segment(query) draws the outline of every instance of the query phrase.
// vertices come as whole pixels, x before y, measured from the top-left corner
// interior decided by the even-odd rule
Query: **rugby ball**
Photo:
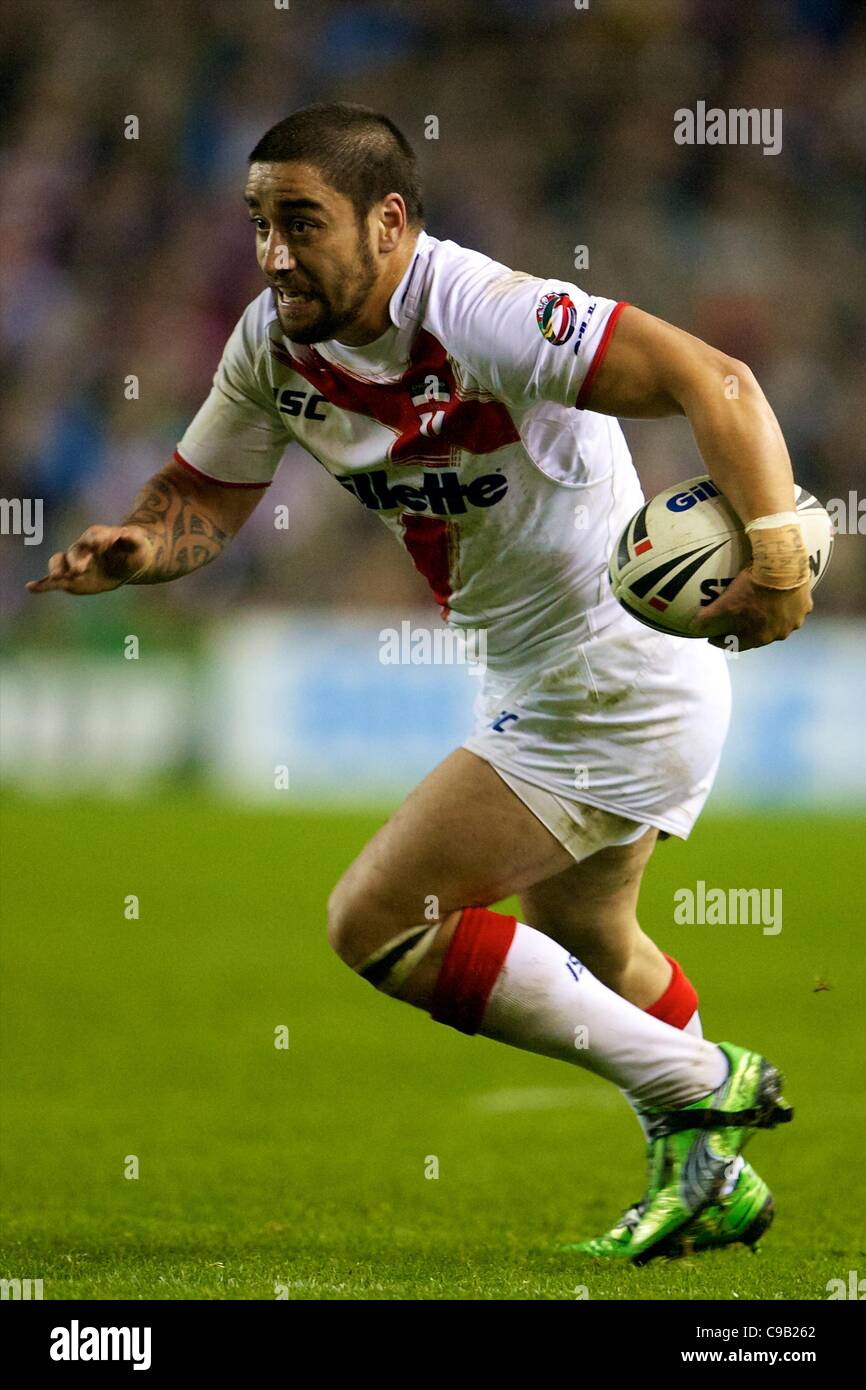
[[[614,595],[622,606],[639,621],[657,630],[687,637],[707,636],[691,630],[695,617],[721,594],[739,572],[751,562],[751,547],[742,523],[733,508],[706,474],[686,481],[657,494],[634,515],[624,529],[609,561],[609,577]],[[809,554],[811,586],[814,590],[827,568],[833,548],[833,525],[825,508],[799,485],[796,489],[796,509],[802,520],[803,535]]]

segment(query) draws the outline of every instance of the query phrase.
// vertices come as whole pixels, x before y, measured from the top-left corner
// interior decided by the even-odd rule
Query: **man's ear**
[[[393,251],[399,244],[408,224],[408,220],[405,205],[401,195],[393,193],[387,195],[380,204],[377,215],[377,221],[379,229],[378,243],[380,252]]]

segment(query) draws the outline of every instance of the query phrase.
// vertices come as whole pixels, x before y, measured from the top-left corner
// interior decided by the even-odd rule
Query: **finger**
[[[34,581],[27,581],[25,587],[32,593],[52,592],[76,592],[77,576],[65,575],[55,577],[47,574],[42,579]]]
[[[27,581],[25,587],[31,592],[46,592],[65,587],[67,572],[64,554],[60,552],[53,556],[49,562],[49,572],[38,580]]]
[[[108,528],[100,524],[87,527],[78,539],[78,544],[96,548],[104,542],[105,536]]]
[[[693,628],[698,629],[709,627],[718,617],[723,617],[731,611],[730,606],[725,604],[722,599],[718,599],[697,613],[692,622]]]
[[[714,616],[703,625],[693,621],[691,632],[696,637],[702,637],[716,645],[720,645],[734,637],[739,643],[752,632],[751,625],[740,615],[723,612]]]
[[[48,576],[53,579],[57,579],[63,577],[68,571],[68,564],[65,552],[56,552],[50,558],[48,564]]]
[[[80,575],[89,567],[93,560],[94,548],[91,543],[78,541],[67,551],[68,572],[72,575]]]
[[[736,646],[732,649],[738,653],[754,649],[761,644],[753,641],[746,637],[742,637],[736,633],[732,632],[708,638],[708,644],[721,650],[728,652],[732,651],[730,644],[733,638],[736,642]]]

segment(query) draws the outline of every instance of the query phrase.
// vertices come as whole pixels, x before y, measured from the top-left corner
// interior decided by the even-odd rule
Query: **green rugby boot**
[[[645,1263],[656,1250],[711,1205],[716,1207],[731,1164],[757,1128],[770,1128],[793,1119],[793,1112],[781,1096],[782,1077],[778,1070],[759,1055],[733,1044],[720,1043],[729,1063],[729,1075],[717,1090],[701,1100],[675,1111],[647,1110],[649,1171],[648,1193],[607,1234],[581,1243],[559,1247],[573,1253]]]
[[[757,1252],[757,1242],[770,1226],[774,1216],[774,1204],[769,1188],[748,1162],[744,1162],[732,1191],[706,1206],[688,1222],[659,1243],[650,1247],[642,1262],[659,1257],[676,1258],[707,1249],[742,1243]],[[605,1235],[563,1248],[575,1252],[602,1257],[625,1253],[633,1232],[646,1211],[649,1199],[645,1197],[632,1205]]]
[[[741,1243],[757,1253],[759,1240],[771,1225],[775,1214],[772,1195],[766,1183],[745,1161],[732,1192],[711,1203],[689,1222],[647,1253],[650,1259],[659,1256],[675,1258],[708,1249]]]
[[[614,1225],[611,1229],[602,1235],[581,1242],[559,1245],[559,1251],[579,1254],[602,1258],[629,1258],[629,1247],[633,1231],[643,1218],[650,1200],[648,1195],[633,1204]]]

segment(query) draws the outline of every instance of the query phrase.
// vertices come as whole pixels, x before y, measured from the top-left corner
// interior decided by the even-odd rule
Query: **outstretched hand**
[[[60,590],[77,595],[91,595],[119,587],[146,566],[151,555],[152,543],[143,528],[135,525],[119,526],[94,525],[88,528],[70,548],[50,556],[47,574],[41,579],[28,581],[26,587],[33,594]]]

